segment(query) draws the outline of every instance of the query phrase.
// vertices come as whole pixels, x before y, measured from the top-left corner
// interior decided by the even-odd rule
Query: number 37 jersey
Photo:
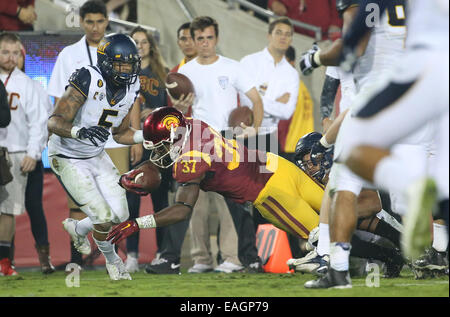
[[[125,117],[131,108],[139,92],[140,86],[139,80],[127,87],[121,92],[110,95],[106,88],[106,83],[97,67],[88,66],[80,69],[73,73],[69,80],[69,85],[74,88],[86,97],[85,103],[79,109],[73,121],[73,126],[83,127],[88,128],[94,126],[101,126],[108,130],[119,127]],[[88,140],[83,140],[71,138],[66,138],[53,134],[49,140],[49,155],[61,154],[73,158],[89,158],[99,155],[103,150],[106,142],[101,142],[97,140],[98,147],[94,145]]]

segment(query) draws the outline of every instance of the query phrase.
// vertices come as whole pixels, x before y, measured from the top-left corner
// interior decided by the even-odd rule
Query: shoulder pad
[[[181,183],[187,182],[193,179],[200,177],[210,169],[212,164],[211,159],[209,155],[198,151],[190,151],[182,155],[174,165],[173,174],[174,179],[178,182]]]
[[[87,69],[83,67],[79,69],[78,69],[73,73],[69,79],[69,85],[75,88],[87,98],[88,94],[89,94],[89,90],[91,79],[91,75],[88,69]]]
[[[348,8],[352,6],[358,5],[359,7],[359,0],[337,0],[336,3],[336,7],[339,14],[340,15],[342,15],[344,11]]]

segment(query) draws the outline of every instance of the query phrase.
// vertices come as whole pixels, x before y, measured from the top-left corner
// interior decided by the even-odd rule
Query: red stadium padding
[[[70,258],[70,253],[69,236],[64,230],[61,222],[68,217],[67,198],[64,190],[56,178],[52,173],[45,173],[43,199],[45,213],[47,221],[51,260],[52,264],[56,266],[69,262]],[[15,254],[15,263],[16,267],[39,267],[39,263],[37,253],[34,246],[35,242],[31,232],[29,217],[26,212],[23,215],[16,217]],[[139,263],[149,263],[155,257],[156,251],[156,242],[155,229],[140,231],[139,255]],[[153,213],[153,207],[151,201],[150,196],[145,196],[141,202],[140,216]],[[92,265],[105,265],[104,257],[101,255],[94,258]],[[119,246],[119,255],[125,260],[126,256],[125,254],[126,248],[124,240]],[[93,254],[98,253],[95,244],[90,237]]]

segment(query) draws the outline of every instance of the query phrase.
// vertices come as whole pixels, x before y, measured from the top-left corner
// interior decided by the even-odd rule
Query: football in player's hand
[[[230,113],[228,121],[228,125],[231,127],[241,127],[240,123],[244,123],[247,126],[252,126],[253,124],[253,112],[249,107],[245,106],[241,106],[236,108]]]
[[[153,164],[153,163],[149,161],[145,161],[134,169],[142,171],[136,175],[134,179],[134,183],[143,185],[143,189],[149,193],[153,191],[159,187],[161,182],[161,175],[158,167]]]
[[[194,93],[194,87],[192,83],[188,77],[180,73],[174,73],[172,72],[167,75],[165,84],[168,91],[173,98],[179,100],[183,93],[185,98],[189,93]]]

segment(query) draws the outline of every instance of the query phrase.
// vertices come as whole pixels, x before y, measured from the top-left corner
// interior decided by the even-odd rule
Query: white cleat
[[[128,271],[127,271],[123,262],[120,258],[116,262],[110,263],[106,262],[106,268],[108,272],[111,279],[112,280],[132,280],[132,279]]]
[[[87,255],[91,253],[91,248],[90,243],[87,237],[88,236],[83,236],[78,234],[75,229],[78,222],[79,221],[71,218],[67,218],[62,222],[65,230],[68,232],[73,242],[75,248],[82,254],[83,254]]]
[[[425,178],[412,184],[408,189],[408,212],[404,218],[404,230],[402,238],[402,243],[404,254],[406,258],[414,260],[420,257],[431,243],[431,232],[432,210],[435,204],[437,197],[437,188],[433,179]]]

